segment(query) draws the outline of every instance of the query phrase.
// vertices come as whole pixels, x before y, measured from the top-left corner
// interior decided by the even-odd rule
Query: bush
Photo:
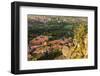
[[[45,56],[43,56],[36,60],[51,60],[63,54],[62,53],[62,52],[58,50],[53,50],[52,52],[48,53],[47,52],[43,55]]]

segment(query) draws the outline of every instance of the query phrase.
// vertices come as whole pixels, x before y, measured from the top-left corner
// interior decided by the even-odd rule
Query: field
[[[53,16],[47,15],[49,16],[43,15],[36,15],[28,14],[27,18],[28,24],[28,52],[27,57],[28,61],[46,60],[52,60],[73,59],[79,59],[88,58],[88,49],[87,51],[88,45],[88,19],[87,17],[67,16]]]

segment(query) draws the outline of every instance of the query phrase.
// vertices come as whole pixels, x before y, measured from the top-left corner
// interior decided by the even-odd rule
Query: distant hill
[[[30,15],[32,14],[28,15],[28,25],[29,27],[36,26],[38,25],[36,24],[41,24],[39,25],[43,24],[47,24],[47,23],[52,21],[53,22],[59,23],[60,24],[62,22],[71,24],[74,23],[83,23],[87,24],[88,22],[88,18],[87,17],[83,17],[71,16],[50,16],[36,15]]]

